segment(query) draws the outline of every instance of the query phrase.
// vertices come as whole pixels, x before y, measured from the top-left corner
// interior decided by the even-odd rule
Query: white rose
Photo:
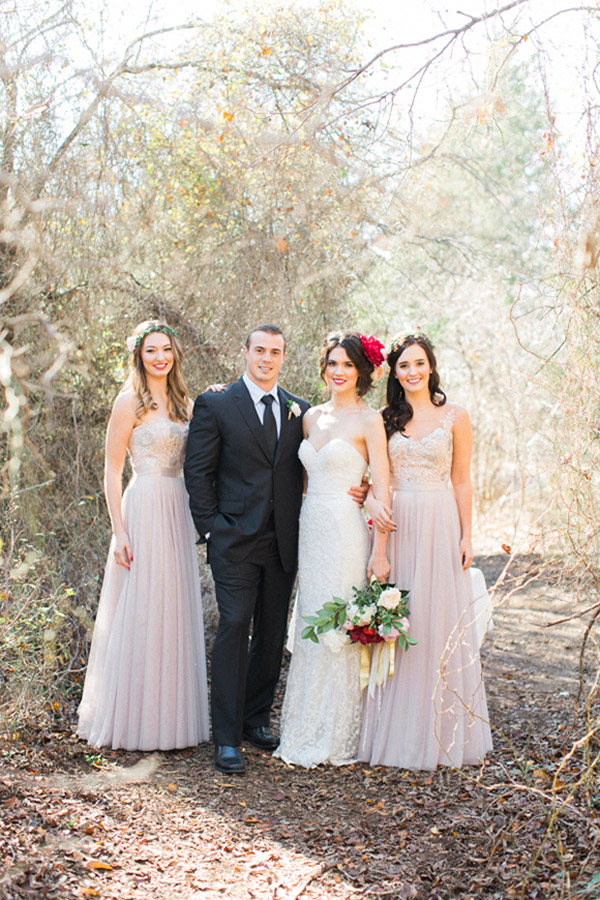
[[[395,609],[401,601],[402,599],[400,591],[396,588],[388,588],[382,592],[378,600],[378,605],[386,609],[391,610]]]
[[[360,612],[359,608],[356,604],[348,603],[346,610],[346,617],[347,617],[346,621],[352,623],[354,618],[358,616]]]
[[[373,604],[364,608],[360,614],[357,624],[360,626],[368,626],[373,618],[376,614],[377,608],[375,604]]]
[[[331,652],[337,653],[350,643],[350,639],[346,631],[335,629],[331,630],[318,635],[319,643]]]

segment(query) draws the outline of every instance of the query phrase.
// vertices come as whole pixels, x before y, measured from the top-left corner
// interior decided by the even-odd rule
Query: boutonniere
[[[288,421],[292,416],[297,417],[301,415],[301,409],[298,403],[294,401],[291,398],[287,400],[288,414]]]

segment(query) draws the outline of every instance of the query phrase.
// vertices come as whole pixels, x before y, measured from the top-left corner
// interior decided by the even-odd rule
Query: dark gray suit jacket
[[[250,556],[269,519],[273,515],[280,558],[285,571],[293,572],[297,564],[298,523],[302,491],[302,467],[297,455],[302,438],[301,419],[309,404],[278,387],[281,410],[281,430],[274,461],[269,459],[264,446],[263,428],[245,383],[240,379],[222,392],[206,392],[197,397],[190,426],[184,471],[192,515],[202,542],[210,531],[210,544],[234,564]],[[289,417],[288,400],[298,403],[302,415]]]

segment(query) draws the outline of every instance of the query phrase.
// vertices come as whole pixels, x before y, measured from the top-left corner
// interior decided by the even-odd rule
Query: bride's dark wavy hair
[[[413,416],[413,410],[396,375],[396,362],[408,347],[415,344],[421,347],[425,353],[431,368],[428,384],[431,400],[434,406],[441,407],[446,403],[446,395],[440,386],[440,378],[437,368],[437,362],[431,342],[424,334],[409,334],[393,340],[387,359],[390,369],[388,377],[386,394],[387,404],[382,413],[388,439],[396,432],[404,433],[404,429]]]
[[[330,333],[323,343],[319,360],[320,374],[322,381],[326,384],[326,372],[329,355],[335,348],[340,347],[345,351],[349,359],[357,369],[358,375],[356,387],[356,392],[359,397],[363,397],[372,387],[372,378],[375,367],[367,358],[361,340],[361,335],[357,332],[349,330]]]

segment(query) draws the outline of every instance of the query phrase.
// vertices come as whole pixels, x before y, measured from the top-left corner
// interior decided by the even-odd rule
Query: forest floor
[[[74,737],[68,712],[0,744],[0,898],[55,899],[100,897],[121,900],[216,898],[283,900],[338,898],[416,898],[420,900],[459,898],[600,898],[600,782],[591,778],[580,784],[586,761],[579,748],[567,757],[583,726],[573,724],[579,680],[579,648],[587,617],[545,627],[585,606],[585,598],[575,599],[558,570],[541,570],[535,557],[518,559],[494,596],[495,624],[484,648],[486,686],[495,747],[483,768],[415,772],[357,765],[300,770],[246,745],[247,774],[229,777],[214,770],[210,744],[186,751],[150,754],[93,750]],[[507,558],[488,557],[478,561],[490,585],[498,578]]]

